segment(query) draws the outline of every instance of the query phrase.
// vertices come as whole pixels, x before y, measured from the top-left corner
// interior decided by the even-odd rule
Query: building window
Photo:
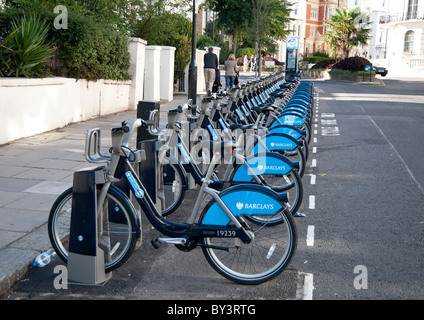
[[[406,32],[404,40],[404,52],[407,53],[412,53],[413,51],[414,35],[414,31],[410,30]]]
[[[318,7],[312,7],[311,10],[311,19],[318,19]]]
[[[312,26],[310,28],[310,37],[308,38],[313,39],[315,36],[315,28],[316,27]]]
[[[418,0],[409,0],[408,3],[407,19],[416,19],[417,17]]]

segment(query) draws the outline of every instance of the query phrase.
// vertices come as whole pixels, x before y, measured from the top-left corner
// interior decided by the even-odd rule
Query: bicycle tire
[[[278,213],[283,223],[275,224],[271,223],[268,225],[267,219],[262,219],[262,223],[251,223],[246,229],[254,234],[254,238],[251,244],[243,244],[235,238],[208,238],[206,237],[202,239],[202,251],[206,259],[213,269],[226,278],[237,283],[248,285],[254,285],[266,282],[277,276],[287,267],[294,255],[297,245],[297,232],[296,225],[291,214],[285,209]],[[199,220],[200,226],[208,210],[215,202],[214,198],[204,209]],[[228,248],[228,252],[217,248],[222,247]],[[244,220],[239,215],[238,220]],[[242,224],[247,225],[245,219]],[[246,215],[245,218],[251,215]]]
[[[108,206],[108,212],[114,214],[104,214],[103,225],[103,231],[101,235],[99,233],[99,247],[105,251],[105,272],[109,272],[115,270],[128,260],[135,248],[136,242],[136,230],[135,209],[129,201],[127,197],[122,196],[122,192],[112,185],[108,191],[105,201],[105,207]],[[51,243],[59,258],[67,264],[68,259],[69,241],[72,207],[72,187],[65,191],[57,198],[50,211],[48,222],[48,232]]]

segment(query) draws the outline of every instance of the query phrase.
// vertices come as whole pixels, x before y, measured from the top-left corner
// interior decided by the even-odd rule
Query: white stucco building
[[[290,36],[295,36],[299,37],[299,47],[298,52],[303,55],[305,48],[305,36],[306,14],[306,4],[307,0],[291,0],[292,5],[291,8],[292,10],[290,14],[290,18],[293,19],[288,26],[288,30],[291,30]],[[280,61],[285,62],[286,58],[286,41],[278,41],[278,51],[276,59]]]
[[[371,17],[372,23],[372,27],[371,38],[367,47],[358,49],[355,53],[365,57],[380,65],[389,68],[389,75],[413,77],[415,76],[424,77],[424,0],[349,0],[350,8],[358,6]]]

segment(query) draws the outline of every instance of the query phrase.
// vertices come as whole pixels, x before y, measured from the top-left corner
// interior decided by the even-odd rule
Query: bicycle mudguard
[[[277,153],[271,152],[264,152],[260,153],[256,153],[247,157],[246,156],[246,161],[252,170],[254,174],[259,175],[273,175],[277,174],[282,175],[287,174],[294,169],[294,164],[289,160],[285,157]],[[247,183],[252,181],[252,174],[248,170],[248,169],[245,165],[241,165],[236,168],[231,181],[236,182],[247,182]]]
[[[220,198],[232,213],[235,216],[250,214],[254,214],[255,216],[266,215],[268,216],[276,214],[284,208],[282,203],[287,201],[287,194],[282,194],[280,195],[265,187],[254,185],[240,185],[231,187],[222,192]],[[210,204],[205,208],[206,212],[202,222],[203,225],[208,225],[227,226],[231,220],[221,207],[215,200],[211,200]]]
[[[308,115],[301,111],[297,110],[293,110],[293,108],[291,108],[287,110],[285,109],[283,109],[278,117],[280,118],[281,116],[288,115],[292,115],[297,116],[303,119],[304,121],[309,122],[310,122],[310,118]]]
[[[296,126],[300,126],[304,124],[305,124],[305,120],[298,116],[298,115],[291,114],[287,114],[279,117],[278,118],[279,121],[274,121],[271,126],[272,127],[282,124],[284,124]],[[280,124],[279,120],[280,121],[282,122]]]
[[[297,140],[301,138],[302,138],[302,136],[306,135],[306,132],[301,130],[300,130],[296,127],[285,125],[281,125],[270,128],[269,131],[271,133],[279,133],[288,135],[292,137]]]
[[[292,112],[299,115],[304,117],[305,118],[309,118],[311,113],[310,112],[311,109],[302,108],[302,107],[295,105],[291,105],[289,106],[285,106],[282,112],[284,112],[289,113],[287,112]]]
[[[296,103],[304,106],[305,107],[309,107],[311,102],[311,100],[306,98],[300,97],[300,96],[298,97],[292,97],[292,98],[287,104],[287,105],[292,104],[296,104]]]
[[[299,147],[303,145],[303,141],[300,141],[287,134],[281,133],[270,133],[263,137],[262,141],[268,149],[270,151],[276,151],[281,150],[288,151],[292,151]],[[251,154],[263,152],[267,151],[261,143],[257,142],[251,152]]]

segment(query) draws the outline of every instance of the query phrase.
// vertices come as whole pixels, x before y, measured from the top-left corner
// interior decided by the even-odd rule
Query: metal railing
[[[424,59],[411,59],[410,62],[410,68],[424,68]]]
[[[395,22],[407,21],[412,20],[424,20],[424,12],[419,11],[421,12],[405,12],[389,15],[384,15],[380,16],[380,24]]]
[[[176,86],[175,87],[176,92],[185,92],[185,74],[184,70],[177,70],[175,73],[175,79],[174,81]]]

